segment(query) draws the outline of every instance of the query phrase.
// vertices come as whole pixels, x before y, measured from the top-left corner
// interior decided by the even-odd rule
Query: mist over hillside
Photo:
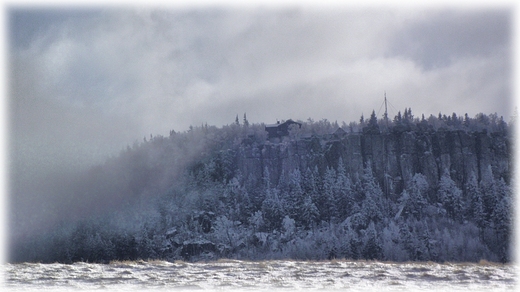
[[[341,258],[401,261],[511,261],[512,171],[512,126],[495,114],[470,116],[444,115],[415,117],[409,108],[390,119],[377,119],[375,113],[356,122],[338,124],[327,120],[283,121],[272,125],[249,123],[246,114],[236,117],[235,122],[220,128],[204,124],[182,132],[171,131],[169,136],[150,136],[127,147],[118,155],[88,169],[52,174],[26,191],[38,199],[28,204],[11,197],[9,261],[70,262],[78,261],[101,262],[132,259],[199,260],[226,258],[251,259],[314,259]]]

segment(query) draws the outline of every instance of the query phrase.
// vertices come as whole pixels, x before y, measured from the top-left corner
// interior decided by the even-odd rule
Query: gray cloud
[[[207,124],[220,126],[233,122],[235,115],[246,112],[250,121],[271,123],[278,119],[327,119],[349,122],[380,108],[384,91],[398,111],[410,106],[416,115],[444,113],[471,114],[497,112],[507,118],[511,113],[511,12],[504,10],[458,10],[340,9],[313,9],[306,7],[259,9],[206,7],[194,9],[129,9],[51,10],[10,10],[10,91],[11,133],[15,160],[29,161],[47,158],[57,164],[95,162],[150,133],[167,135],[170,129],[183,132],[191,125]],[[62,160],[53,160],[55,153],[60,153]]]
[[[412,59],[426,69],[432,69],[449,66],[461,58],[472,57],[487,58],[499,54],[508,54],[511,48],[511,32],[512,10],[490,10],[463,11],[443,10],[433,13],[427,17],[417,19],[398,32],[390,45],[390,55],[399,56]]]

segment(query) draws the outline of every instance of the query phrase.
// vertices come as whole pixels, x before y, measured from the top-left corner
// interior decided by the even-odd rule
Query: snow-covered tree
[[[236,221],[229,220],[226,216],[220,216],[216,219],[212,228],[213,230],[213,234],[216,239],[218,243],[222,243],[231,248],[232,250],[236,248],[245,241],[242,233],[240,229],[240,222]]]
[[[303,175],[302,188],[304,193],[309,196],[314,204],[319,210],[322,203],[323,197],[320,192],[320,176],[316,165],[313,169],[307,168]]]
[[[257,211],[251,215],[248,219],[248,223],[253,227],[252,232],[255,233],[259,231],[261,231],[264,226],[265,222],[264,224],[263,214],[262,211]]]
[[[354,260],[362,258],[362,250],[364,246],[363,243],[362,239],[361,239],[356,231],[348,227],[346,235],[346,238],[349,242],[344,244],[348,244],[348,249],[344,247],[344,250],[347,250],[351,253],[348,255],[346,255],[347,258],[354,259]]]
[[[369,163],[367,163],[367,167],[365,167],[362,178],[362,190],[364,195],[364,199],[361,206],[361,212],[367,220],[377,222],[383,219],[384,214],[383,203],[383,193],[379,185],[376,181],[373,175],[372,170]]]
[[[490,165],[483,169],[481,176],[481,180],[479,184],[479,188],[481,193],[484,211],[486,217],[486,221],[491,222],[491,215],[493,212],[495,207],[498,203],[499,199],[497,194],[497,190],[495,186],[495,180],[493,176],[492,169]]]
[[[289,173],[289,187],[287,199],[287,212],[292,218],[296,218],[300,223],[302,220],[301,213],[301,209],[303,204],[304,196],[303,190],[301,185],[302,183],[302,177],[299,169],[295,169]]]
[[[384,227],[380,235],[381,239],[383,256],[386,260],[395,261],[404,261],[408,259],[408,255],[401,244],[401,239],[399,226],[394,221],[390,221],[388,225]]]
[[[279,198],[277,190],[267,190],[267,194],[265,199],[262,205],[262,211],[266,227],[270,231],[279,230],[281,226],[282,221],[286,214],[284,207],[284,202]]]
[[[363,242],[364,240],[362,256],[366,259],[376,259],[383,260],[382,253],[382,247],[375,228],[374,222],[370,222],[368,228],[364,231]]]
[[[467,211],[465,212],[476,224],[480,229],[484,228],[486,220],[486,216],[484,208],[482,195],[475,175],[472,173],[469,180],[466,184],[466,201],[470,202],[466,204],[467,206]]]
[[[509,183],[510,174],[508,168],[509,150],[507,125],[496,115],[479,115],[474,120],[466,115],[463,124],[459,114],[432,116],[428,119],[414,119],[410,108],[405,108],[404,117],[397,116],[387,135],[368,129],[379,122],[374,114],[359,125],[355,123],[351,135],[339,141],[328,139],[330,132],[338,128],[338,123],[325,120],[302,123],[302,128],[280,143],[265,142],[267,135],[264,124],[249,124],[245,114],[241,127],[237,116],[235,123],[219,128],[206,125],[191,127],[187,132],[171,132],[169,137],[152,136],[144,142],[127,148],[121,155],[94,169],[81,179],[81,186],[70,190],[83,196],[73,198],[81,203],[78,215],[83,217],[92,206],[104,218],[97,220],[86,218],[82,224],[71,223],[60,232],[50,232],[37,239],[17,242],[21,247],[16,246],[16,261],[104,261],[144,258],[185,259],[185,243],[202,242],[225,252],[221,256],[255,259],[284,257],[314,259],[338,257],[394,260],[477,261],[481,259],[510,261],[511,220],[513,194]],[[432,180],[437,169],[426,172],[423,163],[414,166],[415,171],[425,171],[414,175],[398,199],[384,195],[376,177],[381,177],[381,170],[373,171],[370,166],[379,165],[381,155],[375,155],[376,163],[369,162],[371,152],[361,148],[358,156],[347,148],[359,142],[360,148],[367,144],[367,136],[392,142],[384,149],[377,143],[372,143],[372,153],[387,151],[389,167],[398,171],[400,166],[394,164],[403,142],[411,142],[421,151],[429,151],[439,163],[458,170],[465,161],[453,156],[452,149],[460,147],[448,139],[462,137],[455,131],[464,131],[470,152],[462,152],[473,161],[474,157],[479,164],[465,164],[463,169],[475,171],[473,175],[454,175],[446,170],[438,181]],[[402,140],[402,131],[414,131],[412,142]],[[352,169],[362,161],[366,168]],[[360,127],[365,127],[364,133],[355,133]],[[400,178],[392,177],[399,187]],[[103,213],[102,204],[111,212]],[[340,157],[338,161],[331,161],[330,157]],[[63,192],[55,197],[68,197]],[[63,205],[75,203],[72,199]]]
[[[243,119],[243,123],[244,127],[247,127],[245,128],[249,127],[249,121],[247,119],[246,113],[244,113]]]
[[[262,179],[263,177],[262,183],[263,181],[263,186],[264,190],[266,190],[271,189],[270,172],[267,166],[263,168],[263,174]]]
[[[340,221],[350,215],[352,205],[354,202],[351,183],[349,176],[347,174],[342,158],[340,158],[338,164],[336,180],[334,187],[334,193],[338,217],[340,218]]]
[[[335,220],[337,217],[337,207],[335,194],[336,172],[333,168],[327,167],[323,180],[323,193],[322,195],[324,200],[324,204],[322,210],[320,210],[320,215],[321,213],[323,219],[329,221]]]
[[[308,195],[307,195],[304,200],[303,204],[300,210],[301,219],[303,226],[307,229],[313,226],[317,221],[320,215],[318,209],[312,200],[312,198]]]
[[[371,114],[370,118],[368,122],[367,128],[372,132],[375,133],[379,132],[379,126],[377,122],[377,117],[375,113],[375,110],[373,110]]]
[[[406,204],[406,212],[414,216],[415,218],[420,219],[423,215],[423,209],[427,204],[427,194],[429,187],[429,185],[424,174],[416,173],[413,177],[407,191],[408,197]]]
[[[493,222],[496,235],[497,250],[501,261],[505,262],[510,260],[509,248],[509,244],[511,237],[511,230],[512,232],[511,224],[512,220],[511,215],[511,205],[509,197],[502,197],[499,201],[491,217]]]
[[[401,221],[399,225],[400,240],[400,244],[404,250],[408,253],[408,260],[416,260],[416,248],[415,244],[414,237],[411,231],[412,228],[410,227],[406,221]]]
[[[444,207],[446,210],[449,217],[455,220],[462,220],[462,213],[463,209],[462,202],[462,191],[458,188],[456,184],[451,178],[448,171],[444,171],[439,183],[439,187],[438,194]]]
[[[289,217],[290,216],[285,216],[283,220],[282,221],[282,237],[284,241],[290,241],[290,240],[294,239],[296,229],[295,224],[295,220]]]

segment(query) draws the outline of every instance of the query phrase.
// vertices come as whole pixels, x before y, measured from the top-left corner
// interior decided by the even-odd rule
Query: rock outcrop
[[[236,157],[237,168],[245,175],[253,174],[262,176],[267,168],[271,184],[276,184],[283,172],[287,173],[294,169],[306,170],[308,168],[312,169],[317,166],[320,173],[324,173],[327,167],[336,167],[341,157],[348,173],[354,182],[362,173],[364,167],[370,165],[374,174],[381,186],[385,186],[385,178],[390,193],[399,194],[410,182],[415,173],[420,173],[425,175],[430,186],[436,186],[443,171],[447,171],[460,188],[474,175],[480,181],[490,170],[495,179],[503,178],[509,184],[512,163],[510,142],[506,136],[499,133],[473,132],[440,129],[436,131],[395,131],[383,133],[353,133],[340,138],[326,139],[315,136],[309,138],[286,140],[279,143],[252,144],[240,146]]]

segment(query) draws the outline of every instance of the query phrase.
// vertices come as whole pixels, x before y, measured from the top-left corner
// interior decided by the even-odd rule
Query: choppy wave
[[[184,290],[315,290],[382,291],[408,291],[412,290],[437,291],[483,291],[514,291],[516,285],[514,265],[503,265],[488,263],[439,264],[435,263],[394,263],[362,261],[326,261],[322,262],[304,261],[263,261],[259,262],[228,260],[222,260],[216,262],[198,263],[155,261],[114,262],[109,264],[77,263],[71,264],[43,264],[35,263],[7,264],[3,266],[5,287],[10,291],[45,290],[59,291],[104,289],[126,291],[167,289]]]

